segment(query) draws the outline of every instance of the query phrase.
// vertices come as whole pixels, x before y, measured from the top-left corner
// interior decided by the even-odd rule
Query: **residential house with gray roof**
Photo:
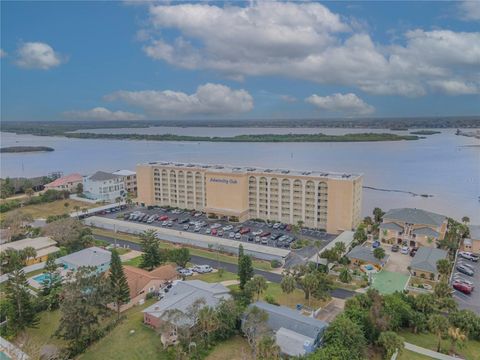
[[[379,227],[380,231],[379,236],[382,242],[401,244],[405,244],[411,247],[416,247],[425,246],[435,248],[438,240],[442,240],[447,230],[448,220],[446,216],[420,209],[412,208],[401,208],[388,211],[383,217],[383,221]]]
[[[358,266],[366,264],[375,265],[382,267],[385,265],[389,258],[389,254],[388,256],[387,253],[383,259],[378,259],[374,256],[373,247],[364,246],[360,245],[357,245],[346,255],[353,264]]]
[[[259,301],[248,306],[251,307],[256,307],[266,312],[268,316],[267,321],[267,326],[274,334],[277,344],[280,348],[282,353],[291,356],[302,356],[312,352],[321,345],[324,332],[328,326],[328,324],[315,318],[304,316],[300,312],[284,306],[278,306]]]
[[[75,271],[81,267],[94,267],[97,273],[101,273],[107,271],[110,266],[111,256],[111,252],[107,250],[97,247],[91,247],[75,252],[59,258],[56,261],[57,264],[62,264],[65,269]]]
[[[439,275],[437,269],[437,262],[442,259],[448,259],[448,252],[441,249],[425,247],[421,247],[416,253],[411,262],[410,269],[411,275],[432,280],[439,280]]]
[[[118,198],[123,199],[126,195],[124,176],[101,171],[98,171],[92,175],[83,177],[83,192],[86,197],[93,200],[112,202],[116,202]]]

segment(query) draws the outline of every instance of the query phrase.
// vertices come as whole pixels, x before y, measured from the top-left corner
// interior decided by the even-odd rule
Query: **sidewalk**
[[[403,344],[405,345],[405,349],[436,359],[441,360],[457,360],[462,358],[457,357],[453,357],[448,355],[439,353],[422,347],[417,346],[413,344],[406,342]]]

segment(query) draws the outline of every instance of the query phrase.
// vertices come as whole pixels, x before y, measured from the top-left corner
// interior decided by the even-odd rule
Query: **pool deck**
[[[396,291],[403,291],[409,279],[409,276],[404,274],[383,270],[373,275],[372,276],[372,283],[371,287],[376,289],[382,294],[390,294]]]

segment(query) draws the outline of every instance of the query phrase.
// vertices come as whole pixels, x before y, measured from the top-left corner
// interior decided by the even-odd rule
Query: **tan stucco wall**
[[[329,179],[328,182],[328,204],[327,227],[327,232],[332,233],[338,233],[345,230],[352,230],[359,224],[360,220],[361,194],[360,195],[360,199],[358,199],[359,194],[355,192],[359,189],[354,189],[354,182],[349,181]],[[357,201],[355,201],[355,196],[356,194]]]
[[[431,276],[434,276],[433,280],[438,280],[438,274],[435,278],[435,274],[432,275],[432,273],[425,271],[418,270],[414,268],[412,268],[411,271],[412,276],[415,276],[419,278],[424,278],[424,279],[428,280],[432,280]],[[423,277],[422,276],[423,273]]]
[[[149,166],[141,165],[137,165],[136,169],[137,177],[137,201],[146,205],[147,206],[155,204],[154,194],[153,177],[153,168]]]
[[[234,174],[212,173],[205,173],[206,179],[206,210],[209,211],[216,212],[216,210],[226,210],[225,215],[231,213],[240,214],[248,211],[248,178],[246,174]]]

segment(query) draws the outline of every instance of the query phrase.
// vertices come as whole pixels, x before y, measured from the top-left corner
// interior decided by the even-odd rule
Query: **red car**
[[[262,232],[259,236],[261,237],[259,238],[266,237],[267,237],[271,235],[271,233],[269,232]]]
[[[242,235],[246,234],[250,232],[250,228],[246,227],[242,228],[241,227],[240,234]]]
[[[212,229],[211,231],[211,235],[216,236],[217,234],[217,229]]]
[[[471,294],[472,290],[473,290],[472,287],[464,283],[456,282],[453,283],[453,288],[465,294]]]
[[[160,216],[159,220],[161,221],[165,221],[168,220],[168,216],[166,215],[162,215],[164,216]]]

